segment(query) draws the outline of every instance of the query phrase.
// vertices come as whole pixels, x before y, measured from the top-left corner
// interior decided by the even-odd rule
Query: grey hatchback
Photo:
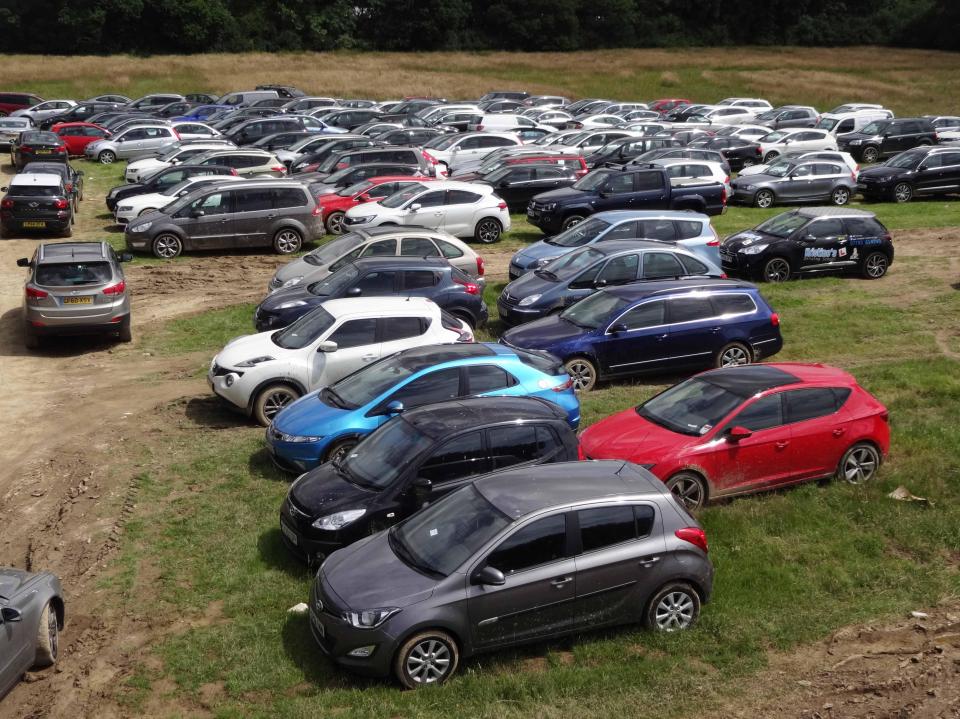
[[[49,667],[57,661],[59,651],[59,633],[64,625],[64,605],[62,588],[59,579],[49,572],[33,573],[15,569],[0,567],[0,698],[16,684],[30,667]]]
[[[455,672],[460,660],[477,653],[607,626],[639,622],[666,632],[692,627],[712,591],[713,567],[707,556],[706,535],[660,480],[639,466],[618,461],[560,463],[507,470],[485,476],[443,498],[399,524],[330,554],[317,573],[309,599],[309,627],[320,648],[337,663],[356,672],[377,676],[395,675],[404,687],[413,688],[444,682]]]
[[[821,202],[828,201],[837,206],[847,205],[856,188],[857,182],[856,175],[841,161],[815,159],[791,161],[773,164],[764,172],[736,178],[730,183],[734,193],[733,200],[765,209],[777,203],[810,202]]]
[[[24,292],[23,306],[24,324],[24,341],[27,348],[38,348],[42,336],[77,334],[117,333],[121,342],[131,342],[130,299],[120,262],[130,261],[133,257],[125,253],[118,256],[107,242],[67,242],[40,245],[31,259],[23,258],[17,260],[17,266],[30,268]]]

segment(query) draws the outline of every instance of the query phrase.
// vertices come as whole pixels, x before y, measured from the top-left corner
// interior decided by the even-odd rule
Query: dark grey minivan
[[[401,523],[331,554],[318,571],[309,599],[309,627],[320,648],[337,663],[356,672],[378,676],[393,674],[407,689],[441,683],[455,672],[460,660],[473,654],[601,627],[640,622],[663,632],[692,627],[712,591],[713,567],[708,558],[706,535],[660,480],[639,466],[618,461],[562,462],[489,474],[437,501]]]

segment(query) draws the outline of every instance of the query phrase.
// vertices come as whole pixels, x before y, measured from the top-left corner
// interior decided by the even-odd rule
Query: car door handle
[[[667,339],[669,336],[668,332],[663,334],[659,335],[655,338],[659,341],[662,341]]]
[[[710,332],[715,333],[719,333],[723,329],[719,326],[717,326],[715,327],[710,328]]]
[[[276,214],[270,214],[266,216],[266,219],[272,219],[276,218]]]
[[[362,355],[361,358],[364,361],[370,361],[376,359],[376,355],[372,354],[365,354],[367,355]]]
[[[832,431],[833,436],[836,437],[840,437],[845,434],[846,430],[845,428],[837,428]]]
[[[660,561],[661,557],[659,556],[649,556],[643,558],[639,560],[639,564],[644,567],[647,568],[651,567],[655,564]]]
[[[775,446],[778,450],[786,448],[789,444],[789,441],[777,441],[779,442],[775,442]]]
[[[573,581],[573,576],[566,576],[568,577],[557,578],[551,581],[552,585],[557,588],[561,588]]]

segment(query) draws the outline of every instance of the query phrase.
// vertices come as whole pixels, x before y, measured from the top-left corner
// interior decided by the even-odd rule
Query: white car
[[[739,107],[743,107],[751,109],[757,114],[772,109],[771,103],[766,100],[758,98],[752,98],[733,97],[726,98],[718,102],[717,105],[724,106]]]
[[[559,129],[564,128],[569,121],[573,120],[573,116],[562,110],[556,109],[538,110],[536,115],[530,118],[542,126],[545,125]]]
[[[677,185],[690,180],[712,180],[724,185],[729,199],[732,195],[731,179],[729,175],[718,162],[680,158],[652,160],[652,164],[664,167],[673,184]]]
[[[442,312],[439,306],[430,299],[416,297],[339,298],[325,302],[284,329],[243,336],[230,341],[212,360],[208,373],[208,383],[215,394],[244,411],[262,425],[267,426],[286,405],[307,393],[325,387],[368,364],[402,350],[418,346],[474,341],[473,333],[464,322]]]
[[[218,130],[202,122],[190,121],[178,121],[172,123],[172,127],[176,130],[182,140],[207,139],[221,137],[222,133]]]
[[[838,150],[836,137],[826,130],[817,129],[798,128],[771,132],[759,139],[762,159],[767,162],[789,150],[819,151],[824,150]]]
[[[511,229],[511,220],[506,202],[496,195],[492,186],[454,181],[439,181],[426,184],[416,183],[381,201],[361,204],[347,210],[343,223],[344,231],[387,225],[416,226],[442,230],[456,237],[472,238],[484,243],[495,243],[503,233]]]
[[[579,129],[583,130],[611,128],[620,126],[624,121],[622,117],[607,113],[600,113],[572,119],[567,124],[567,129]]]
[[[737,124],[737,125],[722,127],[717,129],[716,134],[723,136],[738,137],[752,141],[756,141],[772,132],[771,128],[762,125],[746,124]]]
[[[119,201],[115,211],[115,219],[118,225],[125,225],[142,215],[161,209],[175,200],[207,184],[220,183],[243,180],[240,176],[222,175],[199,175],[187,178],[161,192],[137,195],[125,198]]]
[[[517,134],[513,132],[467,132],[440,136],[423,145],[424,153],[449,169],[455,168],[463,163],[481,159],[492,151],[505,147],[518,146],[523,144]]]
[[[707,111],[703,113],[704,117],[708,119],[712,124],[723,125],[734,125],[753,120],[757,113],[750,108],[738,106],[730,106],[728,107],[718,107]]]
[[[125,168],[124,177],[127,183],[138,183],[157,172],[171,166],[185,162],[192,158],[211,150],[225,149],[231,146],[220,143],[193,143],[185,145],[176,144],[155,157],[149,157],[129,162]]]
[[[477,114],[482,114],[482,112],[476,104],[441,104],[428,107],[416,114],[422,119],[428,122],[448,113],[461,112],[473,112]]]
[[[855,177],[859,175],[859,165],[850,153],[838,151],[828,151],[798,152],[790,151],[768,163],[745,167],[738,173],[739,177],[765,173],[770,166],[785,159],[796,160],[804,160],[819,159],[845,163]]]
[[[561,137],[556,144],[549,146],[554,149],[561,149],[586,156],[594,152],[605,145],[614,140],[626,137],[637,136],[636,132],[620,129],[609,129],[607,130],[592,130],[582,131],[574,135]]]

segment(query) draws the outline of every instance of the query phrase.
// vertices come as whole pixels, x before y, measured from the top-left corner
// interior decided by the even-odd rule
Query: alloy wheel
[[[585,361],[579,360],[572,360],[566,367],[568,373],[571,377],[573,383],[573,387],[576,392],[580,392],[590,389],[593,385],[595,381],[595,376],[593,367]]]
[[[758,208],[765,209],[770,207],[773,205],[774,199],[773,194],[768,191],[759,191],[755,198],[755,203]]]
[[[663,631],[671,632],[688,628],[693,623],[695,607],[693,600],[687,593],[675,591],[665,595],[658,604],[655,611],[655,620],[658,628]]]
[[[451,660],[449,648],[441,641],[434,639],[429,639],[415,645],[408,655],[406,661],[406,669],[412,679],[416,682],[422,684],[435,683],[442,680],[449,671]]]
[[[278,253],[283,254],[290,254],[297,251],[300,247],[301,242],[300,237],[294,230],[282,230],[277,235],[275,239],[275,246]]]
[[[765,281],[773,283],[782,282],[789,279],[790,273],[789,263],[785,260],[781,258],[776,258],[769,261],[765,268],[764,275]]]
[[[164,234],[157,238],[154,244],[154,251],[157,256],[166,259],[171,259],[175,257],[180,253],[181,245],[179,239],[172,235]]]
[[[59,634],[57,614],[51,606],[48,612],[47,628],[49,640],[50,651],[53,658],[56,659],[58,655]]]
[[[267,419],[272,420],[278,413],[295,399],[293,393],[286,389],[278,389],[267,396],[264,401],[263,406],[263,414]]]
[[[697,509],[702,506],[704,501],[702,484],[692,477],[686,476],[679,476],[670,482],[669,488],[675,497],[688,509]]]
[[[868,276],[873,279],[877,279],[881,277],[886,273],[887,267],[887,258],[881,253],[875,253],[867,258],[865,265],[865,271]]]
[[[737,366],[749,364],[751,360],[749,353],[742,345],[732,345],[724,350],[720,357],[720,367],[726,367]]]
[[[867,481],[872,478],[876,471],[878,463],[876,453],[872,448],[865,446],[854,448],[845,458],[842,470],[844,479],[851,484],[859,484]]]
[[[906,183],[898,183],[894,189],[894,197],[897,203],[904,203],[910,201],[912,198],[912,189],[910,185]]]
[[[476,233],[478,238],[481,242],[489,244],[495,242],[499,239],[501,231],[498,222],[491,220],[483,220],[477,227]]]

